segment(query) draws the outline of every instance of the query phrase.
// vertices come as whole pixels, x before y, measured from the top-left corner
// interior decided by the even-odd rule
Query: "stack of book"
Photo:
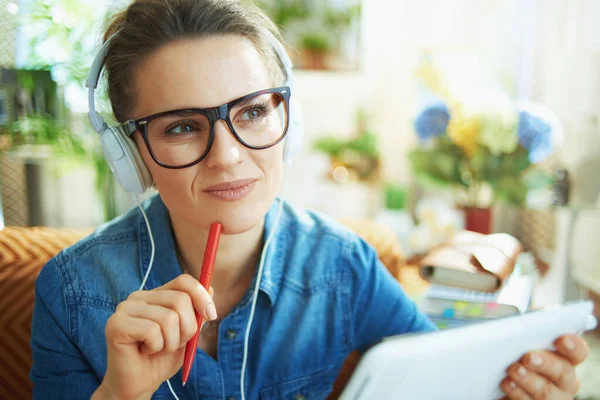
[[[517,260],[522,248],[520,242],[512,236],[505,234],[484,235],[465,231],[457,234],[447,243],[433,251],[422,260],[420,267],[420,275],[432,284],[419,302],[419,307],[442,329],[462,326],[473,323],[519,314],[527,311],[530,304],[534,280],[532,276],[522,275]]]

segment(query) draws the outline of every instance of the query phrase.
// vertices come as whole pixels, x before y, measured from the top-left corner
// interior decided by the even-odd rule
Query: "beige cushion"
[[[393,231],[386,227],[371,220],[365,219],[343,219],[340,222],[349,228],[362,238],[368,243],[374,247],[380,260],[386,267],[394,277],[398,278],[401,268],[405,265],[405,261],[400,243],[398,241]]]

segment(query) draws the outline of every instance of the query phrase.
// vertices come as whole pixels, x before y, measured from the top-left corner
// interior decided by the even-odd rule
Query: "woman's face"
[[[237,141],[222,119],[214,125],[214,141],[208,155],[199,163],[191,167],[180,169],[168,169],[160,166],[152,159],[140,134],[136,132],[135,139],[144,161],[151,173],[158,190],[172,217],[182,222],[206,229],[211,223],[217,221],[223,225],[224,233],[231,234],[246,232],[262,221],[277,193],[282,174],[282,143],[264,150],[253,150],[245,147]],[[208,38],[180,41],[167,44],[150,55],[135,71],[134,79],[137,101],[133,114],[134,119],[169,110],[185,108],[204,108],[218,106],[253,92],[274,86],[263,60],[251,42],[237,36],[219,36]]]

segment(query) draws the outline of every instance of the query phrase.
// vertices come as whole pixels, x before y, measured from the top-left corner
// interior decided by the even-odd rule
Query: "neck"
[[[211,281],[211,285],[215,291],[222,293],[231,291],[241,282],[250,281],[262,248],[262,240],[265,223],[261,223],[250,230],[241,234],[229,235],[224,235],[220,237],[218,250]],[[171,218],[175,238],[184,270],[196,278],[200,275],[206,245],[209,233],[209,229],[200,229],[187,221],[172,217]]]

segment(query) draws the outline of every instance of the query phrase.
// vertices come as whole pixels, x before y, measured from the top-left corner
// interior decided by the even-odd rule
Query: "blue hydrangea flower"
[[[441,101],[437,101],[427,105],[418,115],[414,124],[415,130],[420,139],[424,141],[441,135],[445,134],[447,129],[450,118],[449,110],[445,103]]]
[[[529,153],[529,158],[532,163],[537,163],[543,160],[553,153],[552,135],[553,127],[550,122],[526,110],[521,110],[519,113],[519,119],[518,130],[519,142]]]

